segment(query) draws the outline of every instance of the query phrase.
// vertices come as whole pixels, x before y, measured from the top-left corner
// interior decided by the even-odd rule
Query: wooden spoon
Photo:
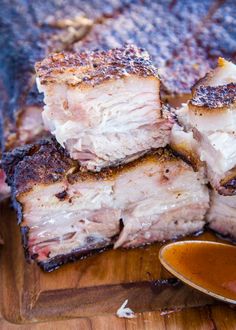
[[[182,241],[180,242],[171,243],[161,248],[159,254],[159,258],[162,265],[171,273],[185,283],[194,288],[217,299],[233,304],[236,304],[236,246],[216,242],[204,241]]]

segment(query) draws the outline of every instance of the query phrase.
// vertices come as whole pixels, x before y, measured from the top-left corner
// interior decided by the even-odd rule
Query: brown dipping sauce
[[[188,242],[181,242],[168,245],[163,248],[160,253],[160,258],[164,261],[163,265],[172,273],[181,279],[183,276],[183,281],[187,283],[188,281],[209,291],[229,299],[236,300],[236,246],[211,242],[197,241],[190,241]],[[178,274],[182,275],[179,277]]]

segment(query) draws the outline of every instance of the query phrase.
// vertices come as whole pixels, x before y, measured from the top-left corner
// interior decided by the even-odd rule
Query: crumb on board
[[[162,316],[167,316],[165,315],[169,316],[169,314],[178,312],[182,310],[182,308],[176,308],[172,309],[166,309],[161,311],[160,314]]]
[[[130,308],[126,307],[127,303],[128,303],[128,299],[126,299],[119,309],[118,309],[116,314],[117,314],[118,317],[123,318],[134,318],[136,317],[134,313]]]

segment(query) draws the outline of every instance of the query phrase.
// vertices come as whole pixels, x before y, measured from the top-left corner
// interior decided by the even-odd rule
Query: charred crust
[[[50,259],[46,261],[38,261],[36,260],[41,269],[46,272],[50,272],[55,270],[65,264],[74,262],[103,252],[107,250],[112,248],[112,245],[108,245],[110,246],[107,246],[90,250],[82,250],[74,251],[68,254],[59,255]]]
[[[32,259],[32,255],[31,257],[28,250],[28,240],[29,232],[30,230],[28,226],[21,226],[20,229],[21,235],[21,239],[22,245],[24,249],[24,251],[25,257],[27,261],[31,261],[29,260]]]
[[[191,88],[191,92],[193,96],[194,94],[199,87],[203,86],[207,86],[211,80],[214,76],[216,71],[216,69],[213,69],[208,72],[201,78],[197,81],[196,82]]]
[[[3,164],[4,170],[6,169],[9,184],[14,188],[16,194],[26,192],[32,188],[36,183],[42,183],[46,184],[61,181],[65,176],[68,171],[78,167],[78,163],[70,158],[65,150],[52,138],[47,140],[43,140],[36,144],[17,148],[11,152],[6,153],[3,158]]]
[[[26,156],[34,154],[38,149],[39,148],[39,144],[34,144],[32,145],[26,145],[22,147],[19,147],[10,152],[3,153],[2,160],[2,166],[7,176],[7,182],[10,186],[11,185],[13,181],[14,173],[15,168],[19,162],[21,162]]]
[[[23,214],[23,205],[17,201],[16,196],[15,190],[13,186],[12,189],[12,197],[13,207],[15,208],[17,215],[17,223],[20,224],[23,220],[24,215]]]
[[[55,195],[60,201],[64,201],[66,198],[68,194],[66,190],[63,191],[56,194]]]
[[[234,83],[230,83],[230,84],[219,86],[200,86],[195,89],[193,94],[193,98],[190,100],[189,104],[195,108],[203,108],[207,110],[212,109],[222,109],[226,107],[228,107],[236,102],[236,84]]]
[[[55,83],[59,81],[63,82],[72,87],[81,85],[90,86],[94,86],[108,80],[122,78],[128,75],[138,75],[142,77],[146,77],[151,76],[158,77],[157,69],[153,66],[148,54],[144,49],[131,45],[125,45],[124,47],[116,48],[106,51],[100,51],[98,50],[90,52],[74,53],[56,53],[50,55],[42,61],[36,63],[35,68],[41,84],[48,84]]]

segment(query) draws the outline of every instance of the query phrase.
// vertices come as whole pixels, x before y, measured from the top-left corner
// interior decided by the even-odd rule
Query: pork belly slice
[[[55,142],[49,141],[43,141],[39,144],[17,149],[4,156],[4,165],[7,170],[8,182],[11,184],[15,206],[18,211],[18,217],[23,237],[24,246],[30,258],[36,260],[45,270],[50,271],[69,261],[95,250],[104,248],[112,245],[116,248],[121,247],[132,247],[154,242],[172,239],[202,230],[205,223],[204,217],[209,205],[208,190],[204,184],[201,174],[193,171],[192,167],[166,150],[160,149],[154,154],[144,156],[140,159],[126,165],[111,169],[103,170],[99,173],[85,172],[80,170],[76,161],[68,157],[66,151]]]
[[[164,162],[151,167],[134,171],[125,176],[118,178],[116,186],[117,188],[116,192],[121,196],[116,197],[120,203],[125,205],[122,214],[122,218],[124,226],[115,244],[115,248],[120,247],[133,247],[157,241],[163,241],[175,239],[182,236],[202,231],[205,223],[204,216],[208,207],[208,190],[204,184],[204,180],[199,172],[194,172],[192,168],[181,160],[176,157],[171,160],[164,160]],[[123,188],[126,184],[127,194],[125,194]],[[148,175],[145,178],[144,174]]]
[[[216,232],[227,238],[230,238],[236,241],[236,196],[224,196],[219,194],[215,191],[212,191],[211,196],[211,206],[207,215],[207,219],[209,227]]]
[[[61,145],[67,149],[71,157],[80,161],[81,165],[87,169],[94,171],[99,171],[104,167],[128,162],[135,159],[153,149],[166,146],[169,141],[171,123],[166,119],[162,117],[159,92],[160,84],[156,68],[152,64],[147,53],[143,50],[131,45],[121,48],[113,49],[106,52],[100,51],[76,54],[55,54],[36,64],[39,90],[44,93],[45,108],[43,114],[44,123]]]
[[[18,148],[3,156],[3,164],[7,173],[8,181],[12,188],[12,193],[21,229],[23,245],[30,259],[35,259],[46,270],[51,270],[70,259],[112,244],[114,236],[118,234],[120,225],[120,211],[113,204],[112,180],[106,179],[106,174],[109,178],[109,173],[104,174],[104,180],[101,173],[95,177],[88,173],[80,173],[77,162],[68,157],[67,153],[58,144],[47,141],[41,143]]]
[[[205,178],[205,183],[208,183],[206,176],[206,171],[204,162],[201,161],[199,156],[198,151],[199,146],[197,141],[194,137],[193,131],[186,129],[187,123],[187,117],[185,111],[181,111],[181,109],[177,109],[169,105],[167,106],[163,106],[163,110],[166,117],[171,118],[172,122],[174,123],[171,130],[170,142],[170,146],[174,154],[180,156],[182,159],[193,167],[195,171],[198,171],[202,173],[202,178]]]
[[[234,72],[236,65],[219,58],[219,63],[217,68],[208,74],[194,86],[191,100],[176,112],[179,121],[184,127],[185,131],[192,132],[198,144],[198,153],[200,160],[205,162],[207,166],[207,173],[211,184],[220,194],[227,195],[232,195],[236,194],[236,83],[230,81],[236,79]]]
[[[176,122],[173,126],[171,132],[170,142],[170,146],[174,153],[180,156],[187,162],[192,165],[194,169],[200,171],[201,169],[204,173],[205,172],[203,163],[200,159],[198,153],[198,144],[191,131],[185,131],[183,127],[179,125],[180,124]]]

